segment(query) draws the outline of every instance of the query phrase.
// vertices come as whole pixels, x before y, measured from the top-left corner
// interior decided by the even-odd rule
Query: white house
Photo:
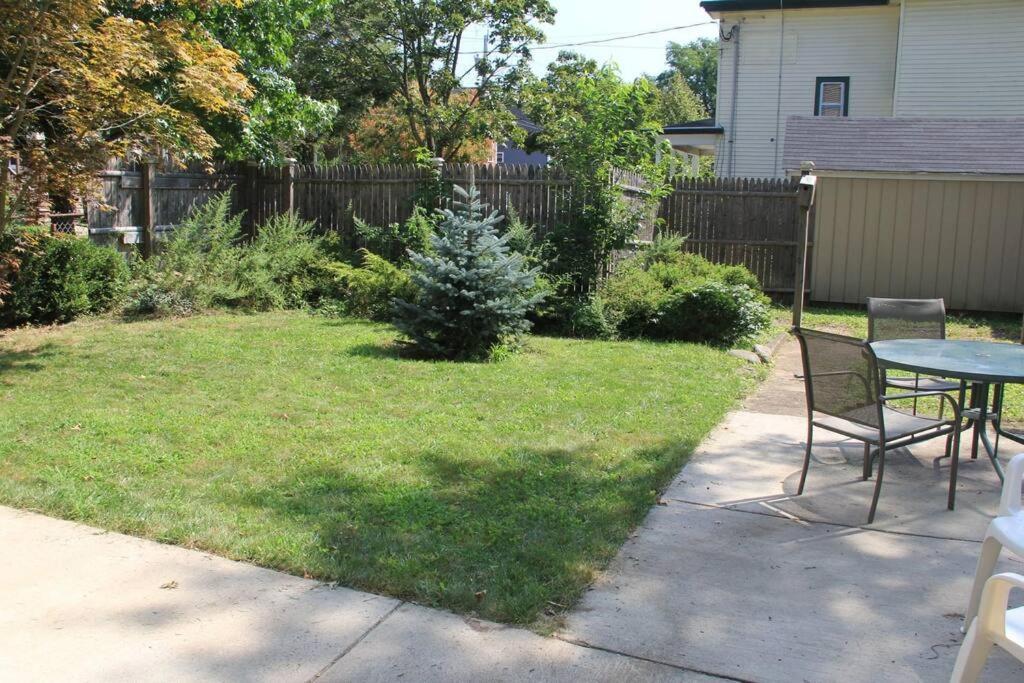
[[[665,135],[679,151],[715,155],[717,175],[728,177],[782,177],[796,172],[794,154],[814,157],[813,138],[803,137],[799,151],[786,152],[787,120],[791,131],[800,125],[799,117],[870,119],[875,123],[865,128],[836,127],[836,135],[875,134],[886,129],[885,119],[947,119],[950,127],[963,120],[1024,117],[1024,0],[704,0],[700,5],[719,22],[720,38],[717,120],[666,128]],[[891,159],[878,161],[888,170],[898,160],[898,145]],[[979,159],[968,159],[963,172],[975,172]],[[986,126],[967,126],[964,133],[984,133]],[[948,150],[935,144],[933,155],[941,158]],[[952,129],[940,137],[944,146],[955,133]],[[887,134],[897,134],[903,124],[896,121]],[[861,141],[850,136],[844,144],[857,146]],[[1024,160],[1020,160],[1015,172],[1024,173]],[[1024,128],[1018,119],[1017,128],[1024,137]]]

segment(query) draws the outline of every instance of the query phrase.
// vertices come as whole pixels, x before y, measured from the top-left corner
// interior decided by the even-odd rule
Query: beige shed
[[[808,280],[811,301],[862,304],[868,296],[923,298],[942,297],[949,309],[1020,312],[1024,304],[1024,118],[950,119],[790,117],[787,122],[784,167],[795,175],[805,161],[813,162],[817,183],[811,271]]]

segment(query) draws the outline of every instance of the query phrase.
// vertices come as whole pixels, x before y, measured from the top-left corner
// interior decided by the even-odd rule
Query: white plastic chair
[[[1006,469],[999,507],[997,515],[989,524],[982,546],[970,599],[966,612],[962,630],[966,631],[977,614],[983,590],[987,581],[993,572],[1001,550],[1005,548],[1016,555],[1024,557],[1024,509],[1022,505],[1021,487],[1024,480],[1024,452],[1013,457]]]
[[[1009,593],[1013,588],[1024,589],[1024,576],[1012,573],[1002,573],[991,577],[985,582],[978,616],[970,625],[956,660],[950,683],[975,683],[983,670],[993,645],[997,645],[1024,663],[1024,607],[1008,610]]]

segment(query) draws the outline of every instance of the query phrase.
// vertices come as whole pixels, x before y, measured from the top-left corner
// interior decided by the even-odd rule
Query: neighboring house
[[[962,140],[965,135],[986,135],[987,125],[963,127],[959,120],[1024,116],[1024,0],[704,0],[700,5],[719,22],[720,44],[717,120],[669,127],[664,132],[675,148],[691,153],[714,154],[719,176],[780,177],[799,172],[799,162],[812,161],[823,171],[835,156],[827,149],[810,146],[808,137],[801,138],[800,148],[789,149],[786,139],[808,121],[789,117],[817,117],[830,120],[828,132],[817,126],[812,133],[841,146],[861,148],[872,136],[898,133],[901,124],[876,121],[883,118],[948,119],[942,139],[962,142],[946,151],[962,171],[944,165],[942,172],[976,173],[985,160],[958,154],[955,148],[982,150],[986,145]],[[860,170],[896,170],[903,152],[898,142],[872,152],[891,158],[867,159],[861,153]],[[843,119],[874,119],[867,127],[842,126]],[[1024,132],[1019,123],[1009,124],[1019,138]],[[903,171],[922,171],[908,161]],[[943,154],[937,147],[926,154]],[[928,142],[918,136],[916,145]]]
[[[548,165],[550,157],[542,152],[529,152],[517,146],[509,140],[496,146],[494,162],[498,164],[537,165]],[[541,132],[542,128],[527,117],[523,111],[516,107],[510,107],[509,111],[515,116],[517,124],[525,133],[528,137]]]

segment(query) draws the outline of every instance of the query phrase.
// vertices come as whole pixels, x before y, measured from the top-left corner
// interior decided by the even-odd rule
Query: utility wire
[[[602,44],[622,40],[665,33],[675,31],[709,25],[717,23],[713,21],[706,21],[697,23],[629,34],[621,35],[600,39],[577,42],[556,44],[542,44],[535,46],[530,46],[531,51],[560,49]],[[459,52],[464,55],[474,55],[485,54],[479,51]]]

